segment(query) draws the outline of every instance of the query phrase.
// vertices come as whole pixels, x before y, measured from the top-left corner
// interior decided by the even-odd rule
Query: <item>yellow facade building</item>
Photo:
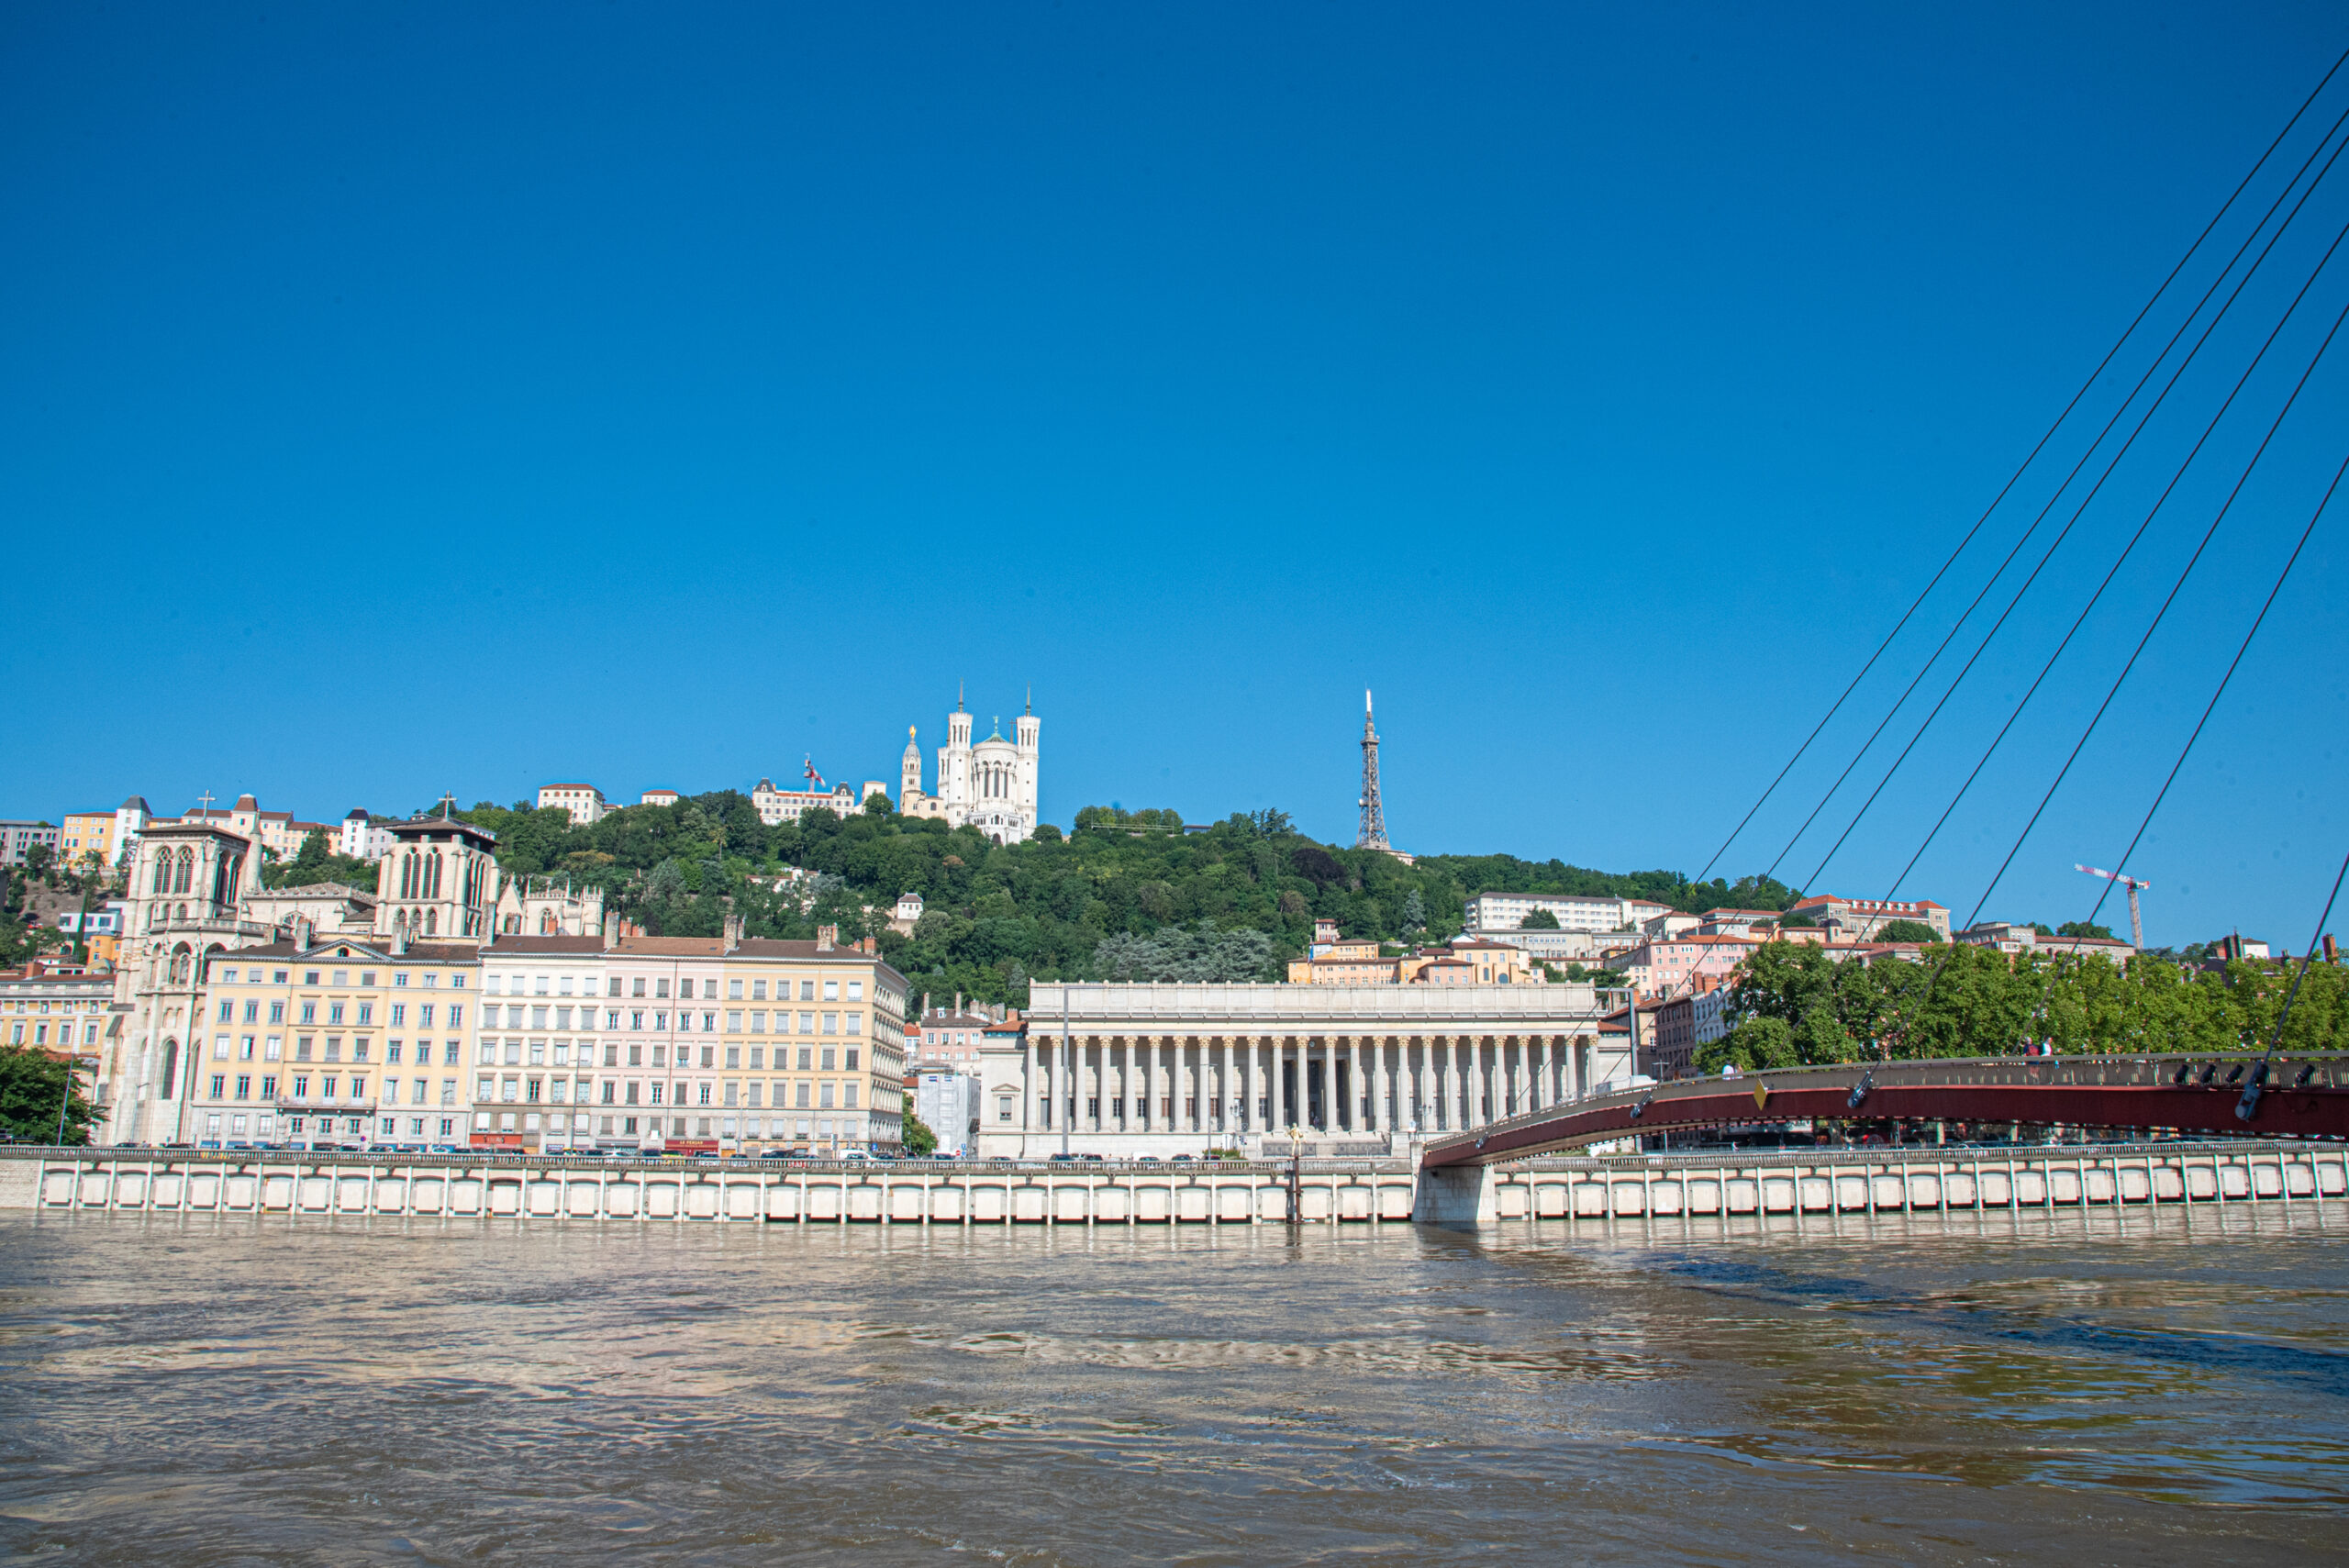
[[[88,863],[85,857],[95,854],[101,863],[111,864],[116,851],[117,814],[113,810],[69,813],[62,819],[59,851],[60,862],[77,870]]]
[[[279,941],[222,952],[209,960],[204,1025],[195,1040],[184,1107],[176,1140],[213,1149],[264,1146],[429,1147],[464,1140],[463,1079],[479,988],[480,951],[471,944],[375,944],[339,940],[328,942]]]

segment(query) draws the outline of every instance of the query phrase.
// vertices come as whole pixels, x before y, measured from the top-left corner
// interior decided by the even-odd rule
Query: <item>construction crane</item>
[[[2127,893],[2133,946],[2142,951],[2144,943],[2138,894],[2141,889],[2150,889],[2151,883],[2090,866],[2076,863],[2076,871],[2124,885]]]

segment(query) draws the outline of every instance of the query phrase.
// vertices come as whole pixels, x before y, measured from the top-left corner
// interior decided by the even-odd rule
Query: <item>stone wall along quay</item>
[[[441,1220],[939,1224],[1241,1224],[1406,1221],[1471,1224],[1527,1219],[1681,1218],[1695,1221],[1849,1213],[2025,1210],[2337,1198],[2349,1194],[2349,1151],[2336,1145],[2167,1142],[2106,1146],[1821,1150],[1541,1160],[1516,1165],[1419,1173],[1403,1161],[1308,1160],[1299,1162],[864,1163],[233,1154],[107,1149],[0,1151],[0,1209],[329,1218],[366,1216]]]

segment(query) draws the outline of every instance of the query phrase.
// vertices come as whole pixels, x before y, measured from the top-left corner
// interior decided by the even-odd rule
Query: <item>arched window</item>
[[[190,975],[191,961],[186,950],[183,949],[174,952],[172,956],[169,972],[169,983],[175,986],[184,984]]]
[[[440,851],[433,850],[428,856],[425,875],[425,888],[421,895],[428,899],[435,899],[440,896],[442,864],[442,856]]]
[[[518,915],[508,915],[504,918],[502,929],[510,934],[519,934],[521,928],[521,917]]]
[[[159,1098],[169,1099],[174,1097],[174,1085],[177,1058],[177,1043],[175,1040],[167,1039],[164,1045],[163,1064],[159,1084]]]
[[[179,851],[175,859],[172,893],[180,894],[190,891],[193,874],[194,856],[192,849],[184,846]]]
[[[412,849],[403,853],[400,862],[397,896],[402,899],[413,897],[416,865],[416,855]]]
[[[424,929],[427,935],[437,934],[437,910],[428,908],[424,915]]]
[[[557,926],[556,917],[551,908],[541,912],[540,934],[557,934]]]
[[[172,856],[169,849],[159,849],[153,856],[153,870],[150,892],[154,895],[162,895],[170,892],[169,884],[172,862]]]

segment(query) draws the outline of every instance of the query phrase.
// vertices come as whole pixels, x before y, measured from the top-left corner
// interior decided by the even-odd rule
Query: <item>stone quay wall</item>
[[[1850,1213],[2026,1210],[2340,1198],[2349,1195],[2349,1151],[2335,1145],[2176,1142],[2092,1146],[1808,1150],[1535,1160],[1517,1165],[1419,1173],[1405,1162],[1364,1160],[1184,1163],[813,1162],[231,1152],[98,1149],[0,1151],[0,1210],[329,1218],[368,1216],[448,1220],[941,1224],[1259,1224],[1420,1221],[1471,1224],[1525,1219],[1720,1218]]]

